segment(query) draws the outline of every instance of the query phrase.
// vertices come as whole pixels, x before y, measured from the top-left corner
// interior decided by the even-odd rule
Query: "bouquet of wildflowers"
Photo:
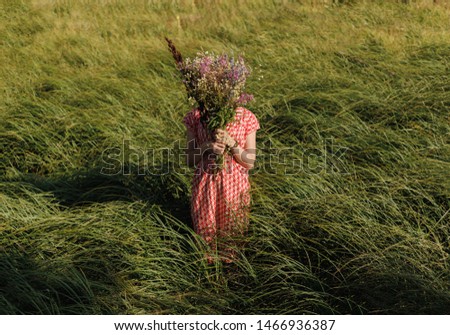
[[[227,124],[234,120],[236,107],[244,105],[253,99],[253,96],[244,92],[246,80],[251,73],[251,69],[245,65],[244,59],[241,55],[236,59],[225,54],[216,55],[208,52],[198,52],[195,58],[187,58],[183,60],[181,55],[172,42],[172,41],[166,38],[171,52],[176,62],[176,66],[181,74],[183,82],[186,88],[188,98],[198,104],[202,113],[202,117],[206,120],[207,127],[212,135],[216,129],[225,129]],[[223,157],[219,157],[218,162],[221,167],[223,163]]]

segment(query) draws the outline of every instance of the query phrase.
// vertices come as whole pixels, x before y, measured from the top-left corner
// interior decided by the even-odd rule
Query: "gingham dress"
[[[214,174],[213,167],[215,162],[213,158],[204,156],[196,167],[192,183],[191,214],[194,230],[204,239],[214,252],[218,251],[224,255],[226,261],[233,257],[235,249],[230,245],[236,237],[240,236],[246,231],[248,223],[248,214],[250,202],[250,186],[248,178],[248,170],[241,165],[230,154],[225,156],[224,168]],[[236,116],[234,121],[228,124],[226,128],[231,137],[238,141],[239,145],[244,148],[248,134],[260,128],[258,120],[250,110],[239,106],[236,110]],[[196,107],[184,117],[183,122],[190,131],[195,135],[196,147],[200,147],[205,141],[209,141],[208,131],[200,120],[200,110]],[[219,250],[216,249],[218,240],[227,240],[226,245],[221,247],[219,241]]]

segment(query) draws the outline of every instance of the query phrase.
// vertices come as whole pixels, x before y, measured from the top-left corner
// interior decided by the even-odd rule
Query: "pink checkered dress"
[[[248,214],[250,202],[250,186],[248,178],[248,170],[241,165],[230,154],[225,156],[224,168],[213,174],[214,158],[204,156],[196,167],[192,183],[191,214],[194,229],[207,243],[212,248],[213,254],[217,251],[224,256],[223,261],[230,262],[234,256],[233,239],[245,233],[248,223]],[[236,117],[234,121],[228,124],[226,128],[231,137],[238,141],[240,146],[244,148],[248,134],[260,128],[258,120],[250,110],[239,106],[236,110]],[[196,146],[200,147],[204,142],[210,140],[207,129],[200,120],[200,110],[197,108],[192,110],[184,117],[183,122],[195,135]],[[229,240],[221,247],[221,241]],[[211,262],[211,256],[208,256],[208,261]],[[216,250],[217,242],[220,250]]]

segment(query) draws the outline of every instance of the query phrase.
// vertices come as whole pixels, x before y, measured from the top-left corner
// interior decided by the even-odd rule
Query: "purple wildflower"
[[[253,100],[254,98],[254,96],[250,94],[244,93],[242,93],[239,97],[237,101],[239,105],[244,105]]]
[[[220,66],[225,68],[228,64],[228,59],[227,55],[221,55],[218,60]]]
[[[209,72],[212,61],[210,57],[206,56],[207,57],[203,57],[200,61],[200,75],[203,76],[207,73]]]

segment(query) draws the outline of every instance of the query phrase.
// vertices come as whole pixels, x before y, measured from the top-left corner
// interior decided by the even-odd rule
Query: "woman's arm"
[[[223,154],[226,146],[222,143],[218,142],[210,142],[212,141],[204,142],[200,147],[198,147],[195,139],[195,135],[192,131],[188,129],[187,134],[186,164],[190,167],[195,167],[206,153],[208,155],[212,153],[219,154]]]
[[[235,147],[231,147],[230,150],[237,162],[247,169],[252,169],[256,160],[256,130],[247,136],[244,148],[242,148],[238,145]]]
[[[253,169],[256,158],[256,131],[251,133],[247,136],[245,144],[243,148],[238,145],[234,146],[238,142],[230,136],[226,130],[219,129],[216,133],[217,139],[230,147],[230,151],[238,163],[247,169]]]

